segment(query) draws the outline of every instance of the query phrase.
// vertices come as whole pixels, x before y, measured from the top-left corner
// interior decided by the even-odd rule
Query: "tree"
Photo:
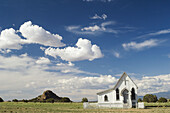
[[[157,102],[158,100],[156,95],[154,95],[154,102]]]
[[[4,102],[4,101],[0,96],[0,102]]]
[[[25,102],[28,103],[28,100],[23,99],[22,101],[21,99],[21,102]]]
[[[61,102],[71,102],[71,100],[67,97],[61,97],[60,103]]]
[[[147,103],[152,102],[157,102],[158,100],[156,95],[148,94],[146,94],[143,98],[143,102],[149,102]]]
[[[50,98],[46,100],[46,102],[53,103],[54,103],[54,99],[52,98]]]
[[[88,99],[86,98],[82,98],[82,102],[88,102]]]
[[[18,102],[18,100],[17,99],[13,99],[12,102]]]
[[[139,97],[138,102],[142,102],[142,99],[140,98]]]
[[[158,101],[159,102],[167,102],[167,99],[163,97],[160,97]]]

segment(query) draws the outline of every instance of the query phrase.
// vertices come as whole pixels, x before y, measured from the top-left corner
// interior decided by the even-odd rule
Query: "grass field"
[[[26,103],[18,102],[20,103],[8,102],[4,102],[0,103],[0,113],[54,113],[58,112],[63,113],[63,112],[80,113],[80,112],[87,113],[89,112],[94,113],[113,113],[170,113],[170,107],[157,107],[145,109],[135,109],[137,108],[129,109],[83,109],[83,104],[81,103],[30,103]]]
[[[145,103],[145,106],[159,106],[157,107],[162,106],[170,106],[170,102],[166,102],[168,103]]]

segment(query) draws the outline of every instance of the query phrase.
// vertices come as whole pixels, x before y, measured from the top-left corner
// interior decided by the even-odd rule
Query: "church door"
[[[123,102],[126,103],[128,102],[128,90],[126,88],[123,92],[123,96],[124,98]]]

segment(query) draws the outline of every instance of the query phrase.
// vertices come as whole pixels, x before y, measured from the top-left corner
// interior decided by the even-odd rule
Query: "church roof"
[[[108,92],[114,90],[116,89],[114,88],[116,88],[118,84],[121,80],[123,77],[124,76],[128,76],[132,82],[133,82],[138,89],[138,87],[134,82],[126,73],[127,72],[124,72],[116,84],[113,88],[102,91],[97,93],[97,95]]]

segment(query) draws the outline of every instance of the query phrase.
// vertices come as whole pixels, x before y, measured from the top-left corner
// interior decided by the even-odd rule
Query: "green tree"
[[[158,101],[159,102],[167,102],[167,99],[163,97],[160,97]]]
[[[12,102],[18,102],[18,100],[17,99],[13,99]]]
[[[148,94],[146,94],[143,98],[143,102],[149,102],[147,103],[152,102],[157,102],[158,100],[156,95]]]
[[[4,101],[0,96],[0,102],[4,102]]]
[[[22,102],[29,103],[27,102],[29,101],[24,99],[22,100],[20,101]]]
[[[88,102],[88,99],[86,98],[82,98],[82,102]]]
[[[46,102],[53,103],[54,103],[54,99],[52,98],[50,98],[46,100]]]
[[[140,98],[139,97],[138,102],[142,102],[142,99]]]
[[[71,100],[67,97],[62,97],[60,101],[61,102],[71,102]]]

